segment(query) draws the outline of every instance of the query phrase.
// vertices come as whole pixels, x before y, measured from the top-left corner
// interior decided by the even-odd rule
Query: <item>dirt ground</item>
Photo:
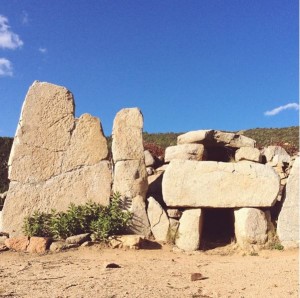
[[[208,251],[199,251],[191,253],[172,251],[172,246],[164,246],[160,249],[131,250],[103,248],[96,246],[80,248],[58,253],[48,253],[44,255],[39,255],[13,252],[9,251],[0,253],[0,297],[143,297],[283,297],[299,297],[299,281],[298,250],[279,251],[275,250],[263,250],[256,254],[248,254],[237,251],[232,252],[224,247]],[[195,281],[191,281],[191,273],[201,273],[204,279]],[[107,262],[117,263],[121,268],[108,269],[104,267]]]

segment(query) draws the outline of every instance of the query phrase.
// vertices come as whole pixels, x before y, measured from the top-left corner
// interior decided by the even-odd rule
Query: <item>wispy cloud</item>
[[[13,70],[11,62],[8,59],[4,58],[0,58],[0,77],[3,76],[1,77],[8,76],[13,76]]]
[[[15,49],[22,46],[23,44],[23,42],[18,35],[10,30],[10,26],[8,24],[8,20],[5,16],[1,15],[0,16],[0,48]]]
[[[280,106],[269,111],[267,111],[263,114],[267,116],[272,116],[276,115],[281,112],[285,110],[290,109],[299,110],[299,104],[297,103],[288,103],[288,104],[281,106]]]
[[[29,23],[29,17],[27,12],[25,11],[22,12],[21,21],[23,25],[25,25]]]
[[[39,50],[39,52],[43,53],[43,54],[47,52],[47,48],[43,48],[41,47],[37,50]]]

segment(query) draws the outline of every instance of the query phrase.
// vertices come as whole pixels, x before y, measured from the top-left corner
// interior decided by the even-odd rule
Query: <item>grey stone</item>
[[[156,240],[161,241],[167,241],[168,239],[169,224],[169,220],[165,212],[158,202],[152,197],[151,197],[149,198],[148,199],[148,207],[147,212],[151,228],[151,230]]]
[[[90,234],[88,233],[84,233],[86,234],[82,234],[71,236],[67,238],[66,239],[66,243],[69,244],[77,244],[79,245],[85,242],[90,240]]]
[[[201,144],[179,144],[181,145],[167,147],[165,153],[165,162],[169,162],[174,159],[195,160],[199,160],[197,161],[203,160],[205,152],[204,146]]]
[[[209,207],[218,208],[241,207],[268,207],[274,204],[279,191],[280,183],[279,178],[275,171],[269,166],[251,162],[245,161],[238,163],[228,163],[207,161],[172,160],[164,174],[162,185],[163,197],[165,202],[168,207]]]
[[[177,233],[175,242],[178,248],[182,249],[186,251],[194,251],[199,249],[202,230],[202,221],[203,223],[202,210],[200,209],[188,209],[183,212],[179,222],[179,227]]]
[[[277,232],[279,239],[284,247],[288,248],[293,247],[299,247],[299,157],[297,157],[293,164],[290,174],[287,181],[286,188],[286,196],[280,213],[278,219],[277,228]]]

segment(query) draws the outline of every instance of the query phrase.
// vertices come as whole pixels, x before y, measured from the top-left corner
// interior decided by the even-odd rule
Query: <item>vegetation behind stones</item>
[[[116,193],[111,198],[110,204],[106,207],[94,202],[88,202],[83,205],[70,204],[68,210],[65,212],[58,212],[52,209],[51,213],[47,213],[36,211],[31,215],[26,217],[24,220],[23,230],[26,236],[52,237],[56,239],[64,239],[70,236],[86,233],[90,233],[94,234],[94,238],[101,241],[106,240],[109,236],[118,234],[123,232],[129,224],[132,216],[130,212],[122,210],[122,202],[120,196],[120,194]]]

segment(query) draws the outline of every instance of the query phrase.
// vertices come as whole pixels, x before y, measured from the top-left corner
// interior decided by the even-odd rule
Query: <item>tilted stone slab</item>
[[[199,160],[197,161],[203,160],[205,152],[204,146],[201,144],[179,144],[181,145],[167,147],[165,151],[165,162],[169,162],[174,159],[193,160]]]
[[[263,207],[272,206],[276,200],[280,185],[279,178],[275,171],[269,166],[245,161],[238,163],[229,163],[209,161],[172,160],[164,173],[162,186],[163,198],[167,206],[172,207],[213,207],[217,208],[236,207]]]
[[[205,141],[209,141],[213,140],[214,130],[199,130],[195,131],[191,131],[184,134],[178,136],[177,139],[177,144],[197,143],[204,143]]]
[[[300,161],[298,156],[293,164],[286,186],[286,196],[280,213],[278,218],[277,229],[277,233],[280,240],[283,245],[288,248],[291,247],[299,247],[299,194],[299,165]]]

